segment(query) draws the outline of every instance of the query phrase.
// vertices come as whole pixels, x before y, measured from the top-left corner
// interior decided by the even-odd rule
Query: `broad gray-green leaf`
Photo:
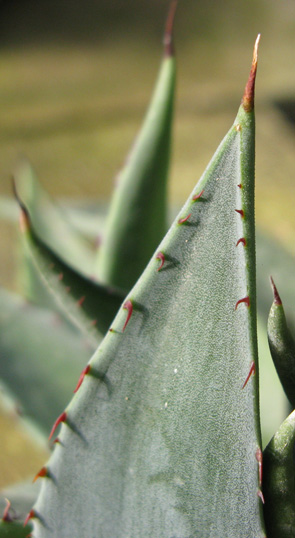
[[[163,538],[264,538],[259,473],[260,436],[258,398],[255,281],[254,194],[254,133],[253,88],[256,66],[256,57],[237,118],[193,192],[112,324],[112,328],[91,360],[80,389],[57,423],[63,422],[58,442],[48,463],[48,474],[55,479],[45,478],[35,507],[34,534],[37,538],[65,538],[73,536]]]
[[[172,2],[166,35],[165,54],[152,100],[140,133],[128,158],[125,166],[118,178],[118,185],[114,193],[102,241],[98,251],[97,268],[97,275],[99,279],[108,284],[117,286],[128,290],[132,287],[143,270],[155,249],[167,231],[167,191],[166,186],[169,168],[175,80],[175,58],[171,41],[172,28],[176,2]]]
[[[293,411],[283,423],[264,451],[263,464],[263,490],[265,499],[264,514],[268,538],[294,538],[295,534],[295,492],[294,481],[295,477],[294,470],[295,419],[295,411]]]
[[[33,228],[29,213],[22,200],[18,198],[21,212],[20,224],[25,250],[39,272],[44,282],[53,294],[56,301],[65,314],[84,332],[95,350],[102,336],[107,330],[113,318],[117,312],[123,300],[125,295],[122,291],[105,286],[95,281],[74,270],[42,242]]]
[[[1,289],[0,298],[0,377],[17,399],[18,405],[24,414],[34,420],[47,435],[54,421],[63,409],[74,390],[80,373],[92,354],[92,350],[75,330],[71,328],[56,314],[27,303],[18,297]]]
[[[268,338],[271,355],[279,377],[287,397],[294,409],[295,405],[295,342],[289,329],[287,323],[282,302],[275,285],[272,279],[274,295],[274,300],[269,314],[268,325]]]

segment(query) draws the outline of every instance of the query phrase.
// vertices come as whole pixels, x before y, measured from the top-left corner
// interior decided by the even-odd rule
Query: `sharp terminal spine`
[[[59,425],[60,424],[64,422],[66,422],[67,418],[67,413],[64,411],[57,419],[54,424],[51,431],[49,436],[49,440],[51,439],[54,434],[55,431]]]
[[[260,489],[257,491],[257,495],[261,500],[264,505],[265,503],[265,501],[263,493]]]
[[[258,51],[258,47],[260,39],[260,34],[258,34],[255,43],[254,47],[252,63],[249,77],[247,82],[242,100],[242,105],[246,113],[247,112],[251,112],[254,108],[254,98],[255,82],[257,69]]]
[[[156,259],[160,260],[161,262],[157,270],[159,272],[162,268],[165,262],[165,256],[162,252],[158,252],[156,256]]]
[[[270,277],[271,285],[273,290],[274,300],[274,304],[278,306],[282,306],[282,302],[279,294],[273,279],[274,278]]]
[[[249,380],[252,375],[255,375],[256,371],[255,362],[253,361],[252,360],[249,372],[245,381],[242,387],[243,390],[246,386]]]
[[[189,218],[191,217],[192,213],[189,214],[185,217],[178,220],[178,224],[182,224],[188,221]]]
[[[90,369],[91,368],[89,364],[83,369],[83,370],[80,375],[76,388],[75,387],[74,393],[76,393],[78,391],[82,384],[84,380],[85,375],[87,375],[89,373]]]
[[[249,296],[247,296],[243,298],[239,300],[238,300],[235,306],[235,310],[237,310],[237,308],[241,303],[245,303],[248,308],[250,307],[250,300]]]
[[[122,332],[124,332],[131,317],[133,312],[133,305],[131,301],[132,300],[128,300],[124,303],[123,308],[127,310],[127,315],[125,323],[123,327]]]
[[[193,201],[195,201],[199,199],[200,199],[204,192],[204,190],[201,190],[199,194],[194,195],[192,198]]]
[[[243,210],[235,209],[236,212],[243,218],[244,218],[244,211]]]
[[[33,483],[36,482],[37,479],[43,477],[48,477],[48,471],[46,467],[44,465],[40,470],[35,476],[33,480]]]
[[[238,188],[242,189],[243,187],[241,183],[237,185],[238,187]]]
[[[236,245],[237,247],[240,243],[243,244],[244,248],[246,245],[246,240],[243,236],[243,238],[241,238],[237,241]]]

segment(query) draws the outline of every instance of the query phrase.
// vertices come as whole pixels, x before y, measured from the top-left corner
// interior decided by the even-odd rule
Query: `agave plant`
[[[5,344],[15,368],[2,368],[1,375],[14,392],[22,391],[24,405],[31,418],[42,423],[53,442],[51,459],[36,474],[41,490],[22,527],[7,500],[0,529],[0,536],[32,536],[39,538],[80,536],[85,538],[126,537],[205,538],[213,537],[265,538],[279,538],[295,536],[293,447],[295,439],[294,414],[288,417],[262,454],[259,408],[254,202],[254,165],[255,143],[254,94],[259,36],[256,41],[250,74],[236,118],[199,181],[167,233],[166,181],[168,176],[175,79],[175,59],[172,36],[176,2],[172,2],[165,33],[164,57],[155,91],[141,131],[122,172],[97,253],[87,236],[70,224],[41,188],[27,166],[15,177],[14,188],[20,209],[20,226],[26,261],[26,275],[32,299],[38,297],[42,306],[29,305],[20,309],[17,300],[4,295],[11,318],[21,317]],[[287,325],[278,291],[273,283],[274,299],[270,314],[268,329],[270,348],[278,373],[292,406],[294,401],[294,342]],[[48,297],[54,297],[59,305],[59,334],[48,330]],[[18,368],[20,358],[26,360],[26,372],[34,376],[35,390],[23,386]],[[33,326],[39,338],[29,344],[29,358],[25,357],[20,330],[27,331]],[[45,346],[51,361],[38,365]],[[37,273],[45,285],[40,298],[40,284],[34,285]],[[80,336],[66,320],[66,316],[80,328]],[[68,405],[70,386],[76,394]],[[50,417],[58,407],[57,420]],[[45,378],[48,390],[40,389]]]

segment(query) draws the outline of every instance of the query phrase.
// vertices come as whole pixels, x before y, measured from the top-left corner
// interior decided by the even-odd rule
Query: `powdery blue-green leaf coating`
[[[265,499],[264,514],[268,538],[293,538],[295,534],[295,507],[294,466],[295,421],[295,411],[293,411],[283,423],[264,451],[263,464],[263,490]]]
[[[75,387],[80,373],[91,356],[92,350],[76,331],[64,322],[57,314],[35,306],[22,300],[17,296],[0,290],[0,378],[9,389],[16,399],[17,404],[24,416],[34,421],[44,433],[48,434],[56,417],[63,409],[72,394]]]
[[[36,538],[64,538],[73,536],[131,538],[135,537],[188,538],[265,538],[262,514],[258,455],[260,450],[256,325],[254,218],[254,114],[242,106],[233,126],[221,144],[203,176],[113,322],[112,328],[91,360],[80,389],[62,417],[63,425],[47,468],[55,480],[44,478],[40,496],[35,507],[34,534]]]
[[[175,55],[164,57],[154,94],[146,117],[141,130],[124,167],[118,178],[118,184],[114,193],[102,241],[98,251],[97,266],[97,275],[99,279],[108,284],[130,290],[142,272],[155,249],[167,231],[167,190],[166,186],[169,168],[175,82]]]

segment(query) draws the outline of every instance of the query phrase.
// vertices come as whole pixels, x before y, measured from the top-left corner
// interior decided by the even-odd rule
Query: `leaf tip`
[[[273,292],[274,298],[274,304],[278,306],[281,306],[282,304],[282,302],[276,286],[272,277],[270,277],[270,280]]]
[[[251,112],[254,108],[254,102],[255,82],[257,69],[258,53],[258,48],[261,35],[259,33],[255,41],[252,64],[248,80],[245,88],[244,93],[242,100],[242,106],[246,112]]]
[[[178,0],[172,0],[170,4],[170,6],[166,23],[166,24],[163,43],[164,43],[164,56],[167,57],[172,57],[175,55],[175,51],[173,37],[173,32],[175,17],[176,10],[178,2]]]

